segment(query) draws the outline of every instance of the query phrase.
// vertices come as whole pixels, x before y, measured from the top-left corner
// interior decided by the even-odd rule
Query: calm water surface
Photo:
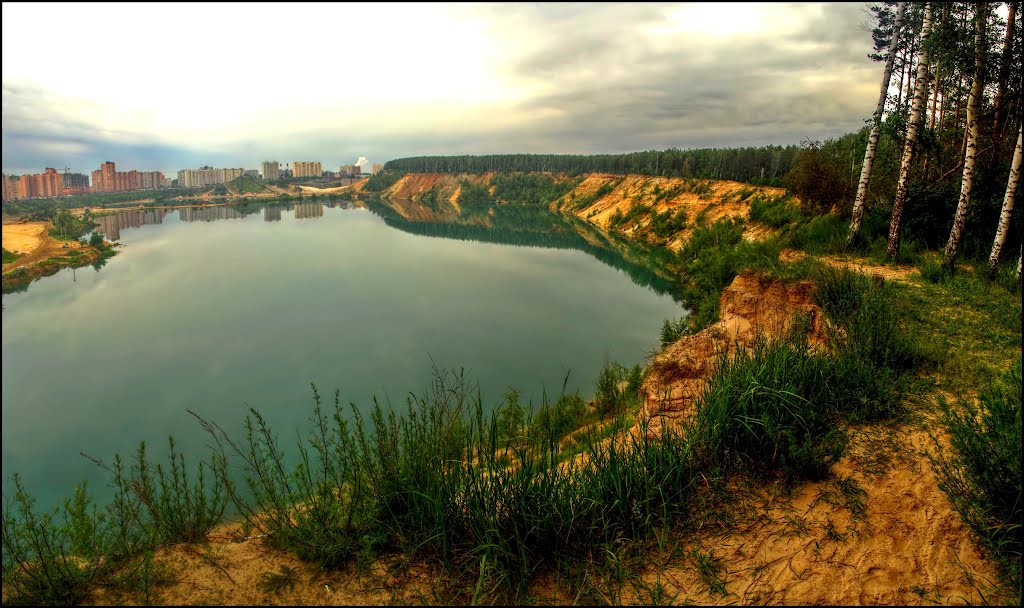
[[[655,345],[663,319],[686,314],[674,298],[634,282],[626,273],[579,250],[432,237],[396,229],[368,210],[316,204],[243,210],[223,208],[142,212],[103,220],[103,231],[126,246],[101,269],[67,270],[31,284],[27,291],[4,296],[2,370],[2,461],[5,497],[15,471],[44,507],[69,494],[74,483],[88,478],[92,492],[103,496],[106,476],[80,452],[108,461],[118,452],[128,457],[142,440],[161,454],[171,433],[190,458],[206,454],[207,437],[186,409],[193,410],[236,434],[249,407],[263,412],[286,445],[305,430],[312,407],[311,381],[328,397],[339,388],[343,399],[366,409],[374,398],[402,407],[409,392],[425,393],[433,366],[465,369],[480,385],[487,407],[495,407],[510,386],[538,404],[543,390],[557,395],[568,372],[568,390],[591,398],[596,377],[605,361],[638,364]]]

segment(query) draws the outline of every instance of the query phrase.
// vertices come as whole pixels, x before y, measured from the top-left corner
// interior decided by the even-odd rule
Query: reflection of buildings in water
[[[263,210],[263,216],[264,220],[268,222],[279,221],[282,219],[281,207],[276,205],[266,205]]]
[[[331,208],[352,209],[356,207],[351,201],[335,200],[331,200],[324,203],[327,207]]]
[[[295,215],[295,219],[313,218],[322,217],[324,213],[324,206],[320,203],[298,203],[294,205]]]
[[[205,221],[208,222],[218,220],[243,218],[247,216],[234,208],[229,206],[220,206],[218,207],[196,208],[191,207],[179,209],[179,216],[182,221],[187,222]]]
[[[136,228],[150,224],[160,224],[169,211],[165,209],[147,209],[141,210],[128,211],[108,216],[99,217],[95,219],[98,226],[95,230],[104,234],[107,240],[116,241],[120,239],[120,230],[127,228]]]

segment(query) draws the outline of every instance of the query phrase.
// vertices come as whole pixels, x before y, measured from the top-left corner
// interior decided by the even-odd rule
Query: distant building
[[[161,188],[170,188],[174,187],[177,180],[170,178],[165,178],[161,180]]]
[[[194,188],[226,183],[243,176],[245,170],[241,168],[225,168],[219,169],[208,166],[203,166],[196,170],[186,169],[179,170],[178,175],[178,183],[179,187],[188,188]]]
[[[361,168],[357,165],[342,165],[340,168],[340,173],[344,176],[351,177],[355,177],[361,175]]]
[[[322,164],[318,161],[307,162],[301,161],[294,161],[292,164],[292,168],[293,176],[297,178],[308,177],[322,177]]]
[[[164,176],[160,171],[141,172],[134,170],[123,172],[116,171],[115,162],[107,161],[102,164],[100,169],[92,172],[92,192],[118,192],[148,189],[156,189],[161,187]]]
[[[21,175],[19,179],[20,198],[58,197],[63,195],[63,180],[61,175],[53,168],[46,168],[42,174],[29,174]]]
[[[79,194],[89,191],[89,176],[79,173],[69,173],[67,172],[62,174],[62,189],[64,195]]]
[[[373,163],[371,167],[371,172],[370,170],[371,175],[374,175],[378,173],[383,170],[383,166],[385,166],[381,163]]]
[[[243,175],[249,177],[254,178],[259,178],[259,173],[257,170],[253,169],[251,170],[245,170]]]
[[[278,161],[264,161],[262,164],[262,179],[266,181],[274,181],[281,178],[281,169]]]
[[[21,194],[20,183],[20,178],[15,175],[3,175],[2,182],[2,201],[5,203],[23,198]]]

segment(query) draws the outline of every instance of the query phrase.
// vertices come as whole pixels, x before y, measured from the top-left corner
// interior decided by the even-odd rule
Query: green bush
[[[207,472],[211,468],[200,462],[196,468],[196,478],[193,484],[190,480],[183,453],[177,451],[174,439],[169,437],[169,469],[159,463],[154,465],[147,459],[145,444],[140,444],[132,470],[132,477],[128,483],[146,509],[154,533],[164,542],[201,542],[222,519],[228,498],[222,481],[215,476],[208,483]]]
[[[531,428],[538,437],[551,441],[556,441],[581,426],[589,413],[585,401],[577,394],[561,395],[554,404],[542,406],[531,422]]]
[[[19,475],[14,475],[15,491],[12,503],[5,504],[2,527],[3,537],[3,573],[4,603],[14,605],[75,605],[85,600],[91,585],[101,574],[101,566],[94,550],[98,521],[84,510],[82,499],[66,502],[63,509],[55,508],[50,512],[37,513],[34,508],[34,501],[23,489]],[[75,494],[84,496],[84,487],[78,487]]]
[[[774,196],[765,196],[757,193],[750,202],[749,216],[751,220],[760,222],[775,228],[780,228],[792,224],[798,223],[802,218],[799,207],[790,203],[788,195]],[[742,197],[741,201],[747,197]]]
[[[682,317],[674,321],[665,318],[661,331],[660,338],[661,348],[663,349],[679,340],[683,336],[689,334],[689,329],[686,317]]]
[[[824,361],[810,353],[806,341],[794,339],[770,342],[761,338],[748,350],[742,350],[730,357],[726,352],[720,355],[715,369],[697,402],[697,420],[691,436],[701,462],[714,468],[771,474],[780,469],[788,479],[822,478],[842,455],[848,439],[838,427],[831,406],[834,397]]]
[[[637,405],[639,400],[639,390],[643,380],[643,369],[638,365],[628,368],[617,363],[612,362],[605,365],[599,375],[596,388],[595,402],[598,413],[603,416],[617,415],[626,411],[629,407]]]

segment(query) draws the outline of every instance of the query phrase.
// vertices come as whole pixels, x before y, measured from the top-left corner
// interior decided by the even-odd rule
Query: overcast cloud
[[[364,155],[374,162],[410,155],[514,152],[593,153],[655,149],[800,143],[803,138],[822,139],[860,128],[873,109],[882,66],[866,58],[871,49],[863,4],[576,4],[380,5],[376,4],[74,5],[3,3],[3,172],[36,172],[49,165],[86,173],[111,159],[122,169],[174,171],[203,164],[257,168],[261,160],[319,160],[333,170]],[[37,33],[27,23],[47,23]]]

